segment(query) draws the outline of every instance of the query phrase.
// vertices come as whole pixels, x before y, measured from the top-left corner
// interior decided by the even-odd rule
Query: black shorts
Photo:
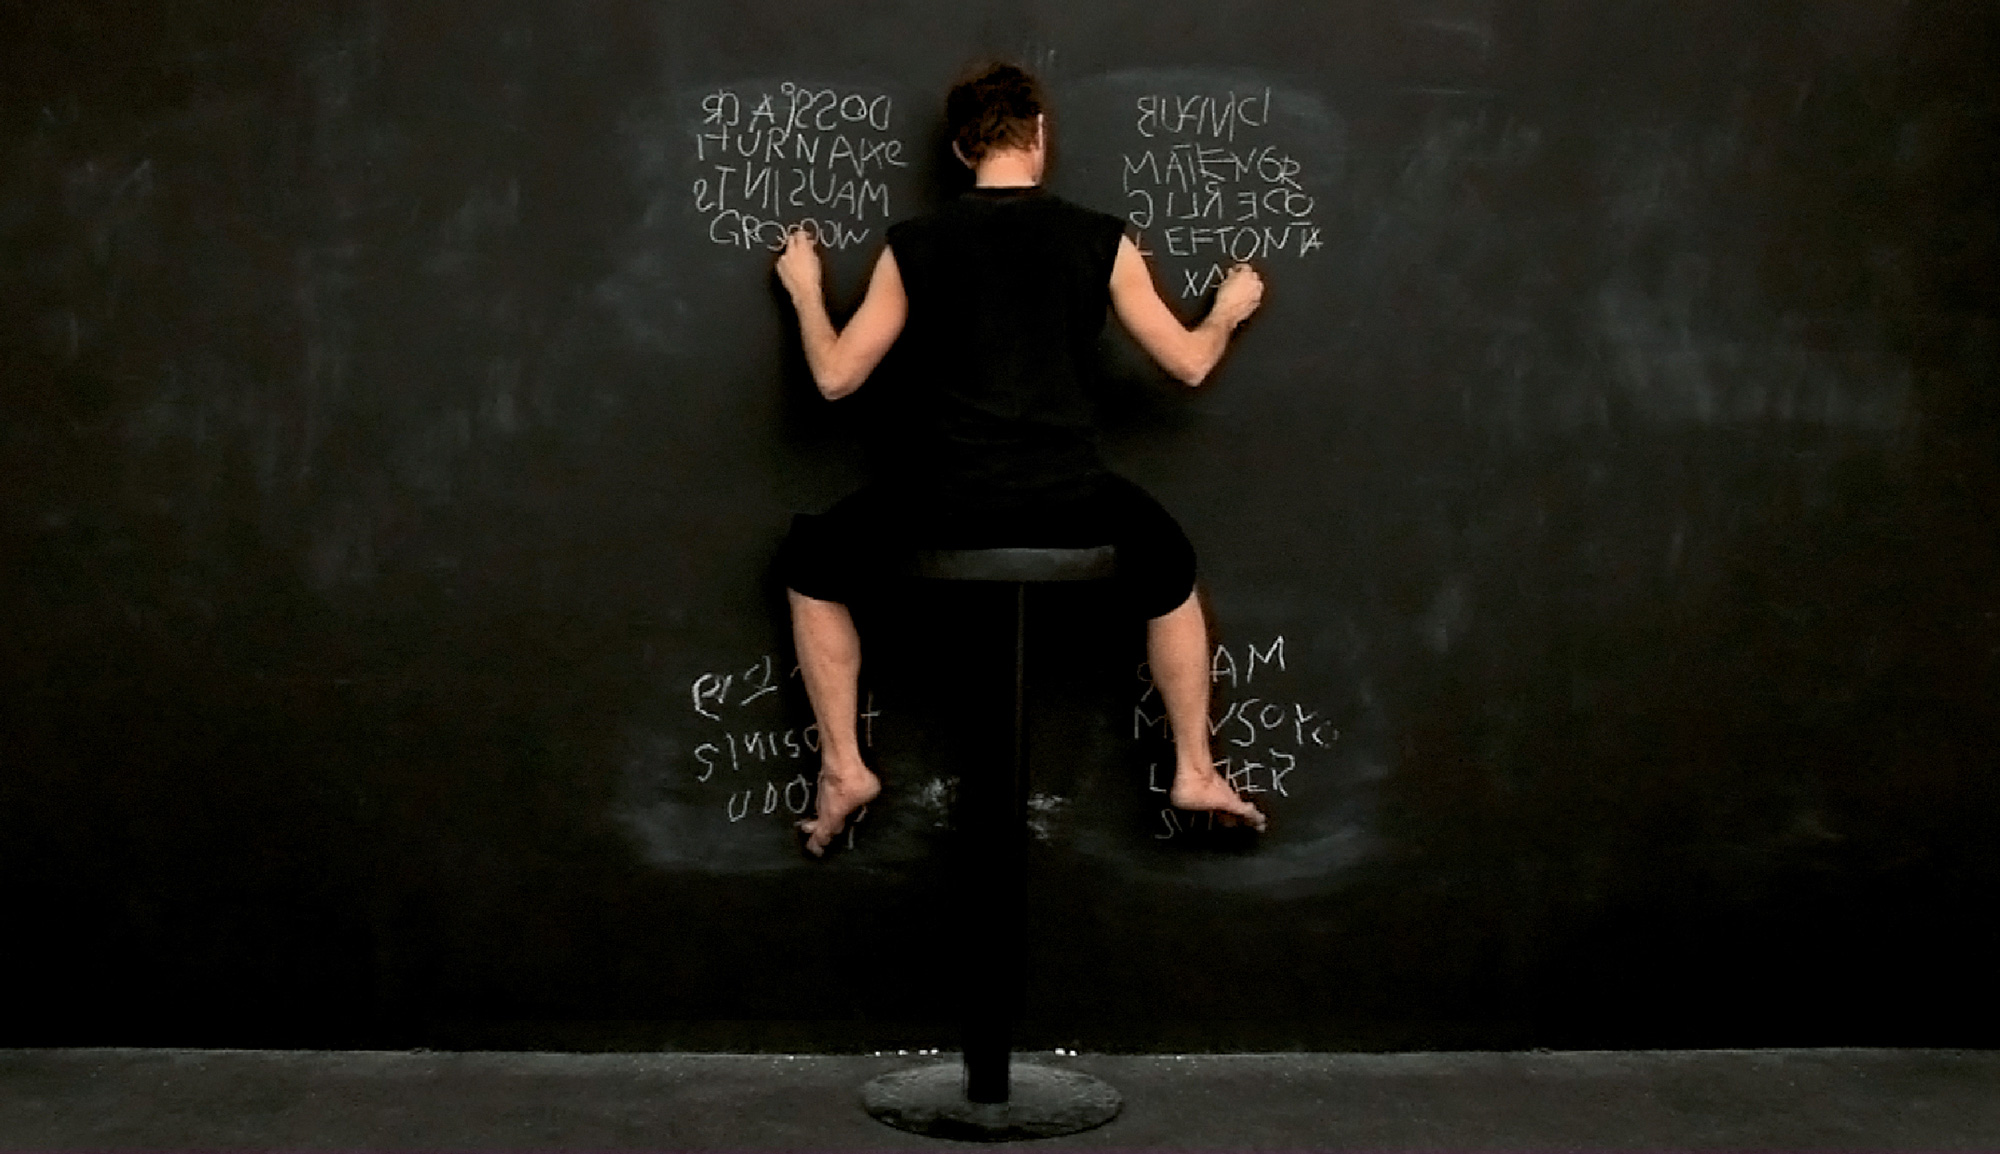
[[[863,488],[820,515],[798,514],[779,552],[778,571],[788,588],[811,598],[849,604],[906,574],[910,555],[915,549],[1032,547],[1079,548],[1110,544],[1117,549],[1117,570],[1110,583],[1117,602],[1143,618],[1159,617],[1181,606],[1193,592],[1196,573],[1193,547],[1176,521],[1147,492],[1121,477],[1104,473],[1061,493],[1029,498],[1005,506],[981,507],[931,501],[920,495],[879,487]]]

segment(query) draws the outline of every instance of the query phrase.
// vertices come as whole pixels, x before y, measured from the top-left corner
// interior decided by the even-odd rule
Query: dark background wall
[[[954,780],[993,740],[948,720],[982,695],[971,605],[922,603],[871,630],[869,732],[890,789],[849,853],[804,861],[788,828],[813,767],[770,558],[787,518],[853,486],[879,403],[821,404],[806,383],[756,221],[820,220],[841,301],[855,295],[887,223],[951,193],[935,110],[965,60],[996,53],[1040,67],[1058,104],[1057,189],[1143,224],[1165,286],[1192,315],[1221,245],[1251,246],[1270,300],[1210,388],[1177,396],[1117,338],[1106,341],[1108,454],[1180,515],[1198,545],[1218,627],[1217,747],[1274,817],[1257,842],[1176,822],[1148,782],[1164,751],[1133,631],[1101,624],[1085,596],[1047,601],[1037,639],[1038,839],[1029,1044],[1086,1047],[1995,1044],[1982,996],[2000,959],[1996,690],[1996,15],[1985,3],[1440,0],[1329,5],[298,2],[8,6],[0,71],[0,847],[14,983],[5,1044],[876,1046],[946,1044],[939,860]]]

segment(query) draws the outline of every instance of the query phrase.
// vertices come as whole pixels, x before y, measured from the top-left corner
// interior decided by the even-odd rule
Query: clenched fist
[[[804,298],[818,298],[822,290],[822,263],[813,237],[804,227],[794,227],[788,234],[785,247],[777,259],[776,272],[781,282],[795,301]]]
[[[1232,329],[1253,314],[1260,305],[1264,290],[1264,284],[1260,275],[1249,264],[1239,263],[1230,269],[1218,289],[1212,312]]]

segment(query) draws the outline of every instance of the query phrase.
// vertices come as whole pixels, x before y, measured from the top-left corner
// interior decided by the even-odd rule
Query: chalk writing
[[[1141,233],[1141,248],[1165,264],[1170,288],[1184,299],[1202,296],[1219,285],[1229,266],[1237,262],[1307,257],[1325,246],[1322,230],[1314,218],[1319,200],[1304,187],[1304,163],[1271,139],[1272,93],[1267,86],[1255,92],[1210,94],[1144,94],[1135,98],[1132,125],[1140,140],[1121,156],[1121,182],[1126,218]]]
[[[731,825],[755,816],[772,816],[791,821],[812,811],[818,771],[816,758],[820,745],[818,725],[755,724],[756,715],[771,713],[762,707],[747,715],[739,712],[779,692],[784,685],[801,677],[796,663],[785,676],[774,654],[766,654],[738,670],[701,672],[688,683],[688,700],[694,713],[705,720],[723,723],[723,729],[693,747],[687,773],[694,783],[724,787],[722,814]],[[874,725],[880,715],[869,692],[859,716],[863,746],[873,747]]]
[[[1054,841],[1063,814],[1069,805],[1070,799],[1061,796],[1035,792],[1029,798],[1027,804],[1027,822],[1030,835],[1036,840],[1045,843]]]
[[[1341,732],[1322,710],[1284,696],[1273,680],[1287,672],[1284,637],[1278,635],[1265,645],[1247,643],[1239,650],[1222,643],[1215,647],[1209,663],[1211,687],[1219,698],[1220,713],[1212,706],[1207,722],[1215,768],[1242,794],[1290,797],[1287,779],[1300,768],[1302,758],[1334,748]],[[1148,666],[1142,663],[1136,672],[1143,688],[1133,709],[1132,737],[1135,742],[1172,741],[1173,735]],[[1163,806],[1155,838],[1163,841],[1193,830],[1214,828],[1213,815],[1191,815]],[[1174,762],[1167,760],[1150,763],[1148,791],[1165,796],[1171,789]],[[1262,685],[1258,694],[1237,697],[1235,691]]]
[[[776,692],[778,688],[773,679],[774,657],[767,655],[739,674],[702,673],[690,687],[695,711],[704,717],[718,721],[721,716],[718,710],[730,705],[734,694],[733,705],[739,708],[768,694]],[[795,665],[791,675],[795,677],[799,674]]]
[[[708,239],[715,244],[749,250],[780,251],[791,228],[804,228],[828,248],[844,249],[864,242],[890,219],[888,171],[909,167],[904,141],[890,135],[894,105],[890,96],[786,82],[772,89],[744,90],[720,87],[701,96],[690,152],[697,172],[690,185],[693,207],[706,222]]]
[[[755,828],[763,821],[791,824],[815,810],[821,736],[817,725],[799,717],[804,702],[801,669],[769,653],[733,667],[696,672],[682,684],[683,704],[703,732],[662,761],[654,789],[709,807],[718,826]],[[1338,757],[1342,730],[1331,712],[1287,689],[1294,676],[1284,636],[1212,647],[1207,665],[1213,701],[1206,723],[1214,766],[1236,790],[1263,806],[1292,797],[1298,783],[1312,776],[1313,766]],[[1132,708],[1131,740],[1142,749],[1164,749],[1165,756],[1151,756],[1145,788],[1158,806],[1150,836],[1162,841],[1215,828],[1213,816],[1179,811],[1166,803],[1174,772],[1171,725],[1147,664],[1137,666],[1138,696]],[[938,828],[949,828],[957,779],[938,777],[916,784],[906,797],[918,819]],[[1028,800],[1030,835],[1041,841],[1057,841],[1066,823],[1071,799],[1038,792]],[[863,691],[858,736],[865,748],[875,748],[875,726],[881,715],[872,692]]]

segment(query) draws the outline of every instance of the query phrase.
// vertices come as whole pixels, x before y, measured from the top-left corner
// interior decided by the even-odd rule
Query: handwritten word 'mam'
[[[1281,673],[1286,671],[1285,638],[1281,635],[1274,638],[1269,645],[1261,649],[1254,643],[1245,643],[1242,659],[1226,644],[1216,644],[1209,666],[1211,685],[1217,685],[1226,680],[1231,688],[1253,683],[1260,669],[1267,671],[1274,669]],[[1140,698],[1141,703],[1149,699],[1156,693],[1149,664],[1141,662],[1137,672],[1138,679],[1147,686]]]
[[[746,249],[781,250],[792,228],[804,228],[828,248],[842,249],[866,240],[871,230],[861,223],[870,217],[885,220],[890,216],[887,170],[907,167],[903,142],[887,136],[893,109],[891,98],[786,83],[751,100],[729,88],[712,91],[701,99],[702,117],[694,136],[696,162],[705,166],[692,185],[694,208],[709,221],[708,236],[712,243]]]
[[[1245,643],[1244,659],[1240,667],[1233,652],[1227,645],[1217,644],[1210,665],[1210,684],[1219,684],[1226,678],[1232,689],[1238,687],[1238,672],[1241,667],[1243,684],[1253,683],[1260,666],[1274,668],[1279,672],[1285,672],[1284,636],[1279,635],[1261,652],[1254,643]]]

